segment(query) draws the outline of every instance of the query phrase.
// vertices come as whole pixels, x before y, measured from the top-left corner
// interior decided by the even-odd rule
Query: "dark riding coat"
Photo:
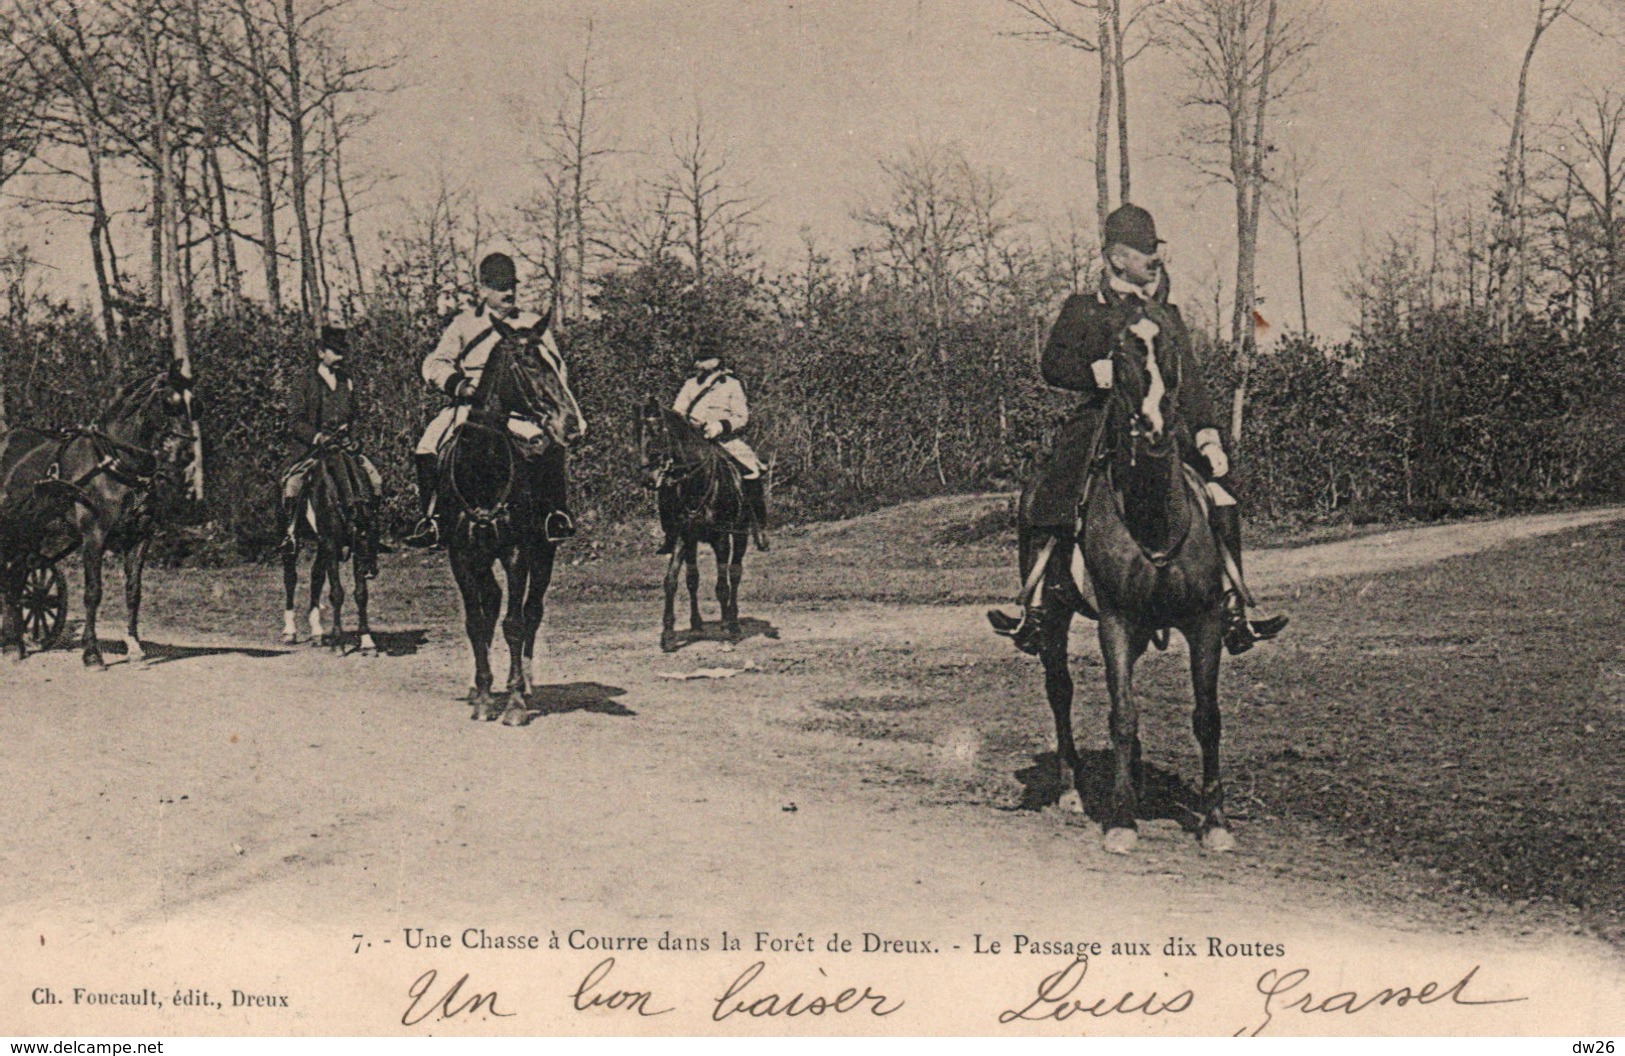
[[[353,381],[346,372],[334,371],[335,385],[329,388],[318,366],[303,374],[293,387],[288,430],[291,436],[304,446],[304,452],[285,472],[285,488],[296,492],[314,466],[315,442],[318,433],[333,437],[341,429],[352,424],[357,416],[357,403]],[[343,470],[336,472],[335,480],[342,502],[371,501],[378,497],[374,479],[376,472],[361,454],[350,452],[351,456],[338,460]],[[298,484],[286,483],[297,476]]]
[[[1195,458],[1192,437],[1201,430],[1220,427],[1202,374],[1192,352],[1189,332],[1177,307],[1166,302],[1166,280],[1153,298],[1119,290],[1104,275],[1099,292],[1071,295],[1063,305],[1041,356],[1041,373],[1047,384],[1082,394],[1081,401],[1059,426],[1050,457],[1040,466],[1023,499],[1023,522],[1034,527],[1071,529],[1075,524],[1076,506],[1089,461],[1089,444],[1104,413],[1109,390],[1097,386],[1091,364],[1109,359],[1119,347],[1143,357],[1145,345],[1129,329],[1142,318],[1150,318],[1160,330],[1155,340],[1159,368],[1167,385],[1177,393],[1180,442],[1188,460],[1207,473],[1205,459]]]

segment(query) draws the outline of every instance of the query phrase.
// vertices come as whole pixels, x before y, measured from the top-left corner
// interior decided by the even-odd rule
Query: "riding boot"
[[[757,547],[764,552],[771,550],[770,541],[767,534],[768,521],[765,491],[765,482],[761,476],[746,478],[742,481],[744,494],[751,511],[751,516],[755,526],[755,539]]]
[[[542,456],[541,475],[541,500],[548,512],[544,522],[544,532],[548,542],[559,542],[573,537],[577,530],[573,517],[568,508],[568,472],[563,448],[555,445]]]
[[[420,512],[420,518],[410,533],[403,541],[406,545],[421,548],[431,548],[439,544],[440,538],[438,522],[432,511],[439,480],[439,475],[436,455],[419,453],[414,456]]]
[[[1225,647],[1233,656],[1250,650],[1256,642],[1275,638],[1288,624],[1288,617],[1280,615],[1255,621],[1248,620],[1245,604],[1238,590],[1232,585],[1224,596]],[[1239,507],[1233,504],[1212,506],[1212,523],[1218,537],[1235,561],[1238,573],[1242,567],[1241,532]]]
[[[666,488],[657,492],[657,505],[665,541],[656,551],[656,555],[669,556],[674,552],[679,534],[677,523],[677,512],[675,508],[675,498]]]
[[[280,513],[281,523],[284,529],[283,538],[279,544],[279,548],[292,552],[297,550],[297,540],[296,533],[298,520],[297,499],[283,495],[280,501]]]
[[[1037,655],[1041,651],[1045,628],[1043,589],[1047,568],[1033,591],[1022,598],[1023,610],[1019,619],[998,610],[988,610],[987,617],[995,632],[1011,638],[1018,650],[1029,655]],[[1034,567],[1046,543],[1061,534],[1049,528],[1025,527],[1020,530],[1018,557],[1018,568],[1023,591],[1033,573]]]
[[[363,505],[363,521],[360,528],[358,545],[361,549],[360,572],[365,579],[375,579],[379,576],[378,555],[379,551],[378,526],[380,522],[380,514],[378,501],[374,500]]]

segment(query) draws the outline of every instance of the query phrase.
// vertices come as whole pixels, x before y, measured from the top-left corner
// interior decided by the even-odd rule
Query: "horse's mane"
[[[141,408],[150,396],[152,390],[166,378],[167,373],[164,369],[139,376],[121,386],[100,417],[103,423],[123,420]]]

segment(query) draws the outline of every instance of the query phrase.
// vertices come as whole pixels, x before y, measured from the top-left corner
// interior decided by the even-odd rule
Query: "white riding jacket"
[[[724,450],[744,467],[746,478],[760,477],[763,467],[756,453],[738,434],[748,426],[750,419],[748,404],[742,384],[724,367],[686,379],[671,408],[703,428],[711,438],[723,437],[717,441]]]
[[[464,380],[477,387],[490,355],[500,340],[489,311],[482,307],[466,309],[453,318],[436,346],[423,361],[420,373],[427,383],[452,397],[454,402],[443,410],[430,422],[415,449],[417,454],[433,454],[453,428],[467,418],[468,400],[455,396],[459,383]],[[550,327],[537,345],[538,352],[556,371],[568,389],[569,383],[567,368]],[[542,317],[532,312],[520,311],[502,321],[513,329],[528,329],[541,322]],[[510,421],[510,429],[523,438],[532,438],[540,430],[532,423]]]

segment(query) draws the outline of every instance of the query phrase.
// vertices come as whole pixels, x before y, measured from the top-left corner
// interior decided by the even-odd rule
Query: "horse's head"
[[[1173,435],[1176,379],[1172,373],[1172,354],[1164,355],[1165,339],[1158,325],[1149,317],[1143,316],[1119,334],[1112,351],[1112,390],[1108,401],[1109,427],[1113,433],[1111,439],[1118,453],[1130,459],[1142,457],[1165,457],[1174,447]]]
[[[191,381],[174,366],[126,385],[114,399],[100,420],[101,429],[115,440],[151,457],[158,474],[181,478],[193,462],[199,437],[197,423],[198,405],[191,393]]]
[[[575,444],[586,436],[586,423],[578,403],[568,384],[563,363],[549,341],[545,340],[549,325],[546,319],[530,327],[513,327],[498,319],[493,319],[493,324],[501,340],[491,357],[501,356],[494,392],[495,409],[532,418],[540,423],[552,442],[564,446]]]
[[[1121,497],[1122,518],[1130,534],[1147,550],[1160,553],[1176,545],[1176,539],[1182,537],[1180,495],[1182,484],[1176,415],[1178,375],[1174,351],[1168,339],[1152,319],[1143,316],[1117,336],[1112,353],[1112,387],[1108,398],[1106,427],[1112,480]]]
[[[699,431],[685,416],[664,405],[652,396],[645,399],[639,407],[637,432],[639,457],[646,486],[657,487],[675,471],[682,473],[704,462],[711,455],[710,446]]]

